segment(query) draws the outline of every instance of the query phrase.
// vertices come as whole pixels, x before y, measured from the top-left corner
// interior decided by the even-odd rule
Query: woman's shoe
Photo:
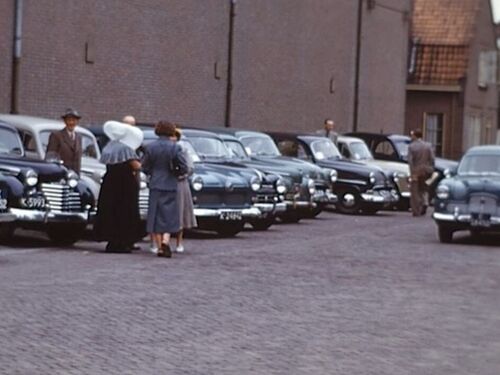
[[[157,256],[162,257],[170,258],[172,257],[172,253],[169,245],[164,243],[163,243],[158,251]]]
[[[184,252],[184,248],[182,244],[178,245],[176,248],[176,252],[178,253],[182,253]]]

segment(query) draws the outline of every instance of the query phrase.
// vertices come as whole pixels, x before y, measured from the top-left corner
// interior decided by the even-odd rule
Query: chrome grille
[[[141,215],[141,217],[143,217],[147,214],[148,210],[149,198],[149,189],[139,190],[139,211]]]
[[[480,194],[471,195],[469,202],[469,213],[479,213],[492,214],[492,215],[496,214],[497,208],[497,201],[496,197],[488,195]]]
[[[274,185],[270,184],[263,184],[261,188],[257,193],[257,202],[260,203],[275,203],[275,198],[277,198],[277,193],[274,187]]]
[[[57,212],[82,212],[81,205],[80,196],[78,192],[72,190],[69,186],[55,183],[41,183],[41,189],[43,194],[52,211]]]
[[[400,192],[409,192],[410,190],[409,181],[408,183],[408,178],[406,178],[400,177],[398,180],[397,185]]]
[[[193,193],[196,198],[195,202],[197,206],[202,207],[236,207],[247,206],[252,204],[252,200],[250,193],[245,190],[240,190],[236,189],[230,192],[222,190],[215,190],[211,191],[207,190],[203,190],[199,192]]]

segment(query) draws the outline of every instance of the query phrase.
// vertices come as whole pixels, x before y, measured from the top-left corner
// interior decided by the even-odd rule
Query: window
[[[482,127],[480,115],[474,114],[470,114],[467,119],[464,130],[464,141],[463,148],[464,146],[464,151],[468,149],[481,143],[481,127]]]
[[[278,142],[278,148],[282,155],[290,157],[298,157],[298,148],[299,148],[297,143],[291,140],[286,140]]]
[[[443,152],[443,133],[444,113],[424,113],[424,140],[428,142],[433,146],[435,155],[438,156],[442,156]]]
[[[397,156],[393,146],[389,141],[385,140],[380,142],[375,146],[375,152],[374,152],[377,158],[390,159],[388,160],[397,158]]]

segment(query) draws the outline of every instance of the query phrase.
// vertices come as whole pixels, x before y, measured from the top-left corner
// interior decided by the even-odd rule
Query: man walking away
[[[428,187],[425,180],[429,179],[434,171],[434,153],[431,144],[423,141],[422,138],[422,132],[420,129],[416,129],[411,132],[412,143],[409,145],[408,154],[408,161],[410,170],[411,178],[410,188],[411,194],[410,202],[413,216],[418,216],[425,215],[428,203]]]

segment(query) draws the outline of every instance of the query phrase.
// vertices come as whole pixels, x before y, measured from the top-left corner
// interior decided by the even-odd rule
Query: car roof
[[[402,141],[410,140],[410,137],[406,135],[390,133],[388,134],[369,132],[350,132],[345,135],[350,136],[357,137],[384,138],[388,138],[392,140],[397,141],[404,140]]]
[[[478,146],[475,146],[469,149],[466,153],[467,155],[474,154],[486,154],[499,155],[500,153],[500,145],[482,145]]]
[[[48,130],[59,130],[63,129],[65,125],[62,120],[57,120],[31,116],[22,115],[0,114],[0,120],[12,125],[17,129],[28,130],[36,129],[38,131],[47,129]],[[90,131],[82,126],[77,126],[76,130],[92,137],[93,135]]]
[[[348,144],[354,143],[358,143],[360,142],[365,143],[363,139],[358,137],[350,136],[339,135],[338,137],[338,141],[344,142]]]

